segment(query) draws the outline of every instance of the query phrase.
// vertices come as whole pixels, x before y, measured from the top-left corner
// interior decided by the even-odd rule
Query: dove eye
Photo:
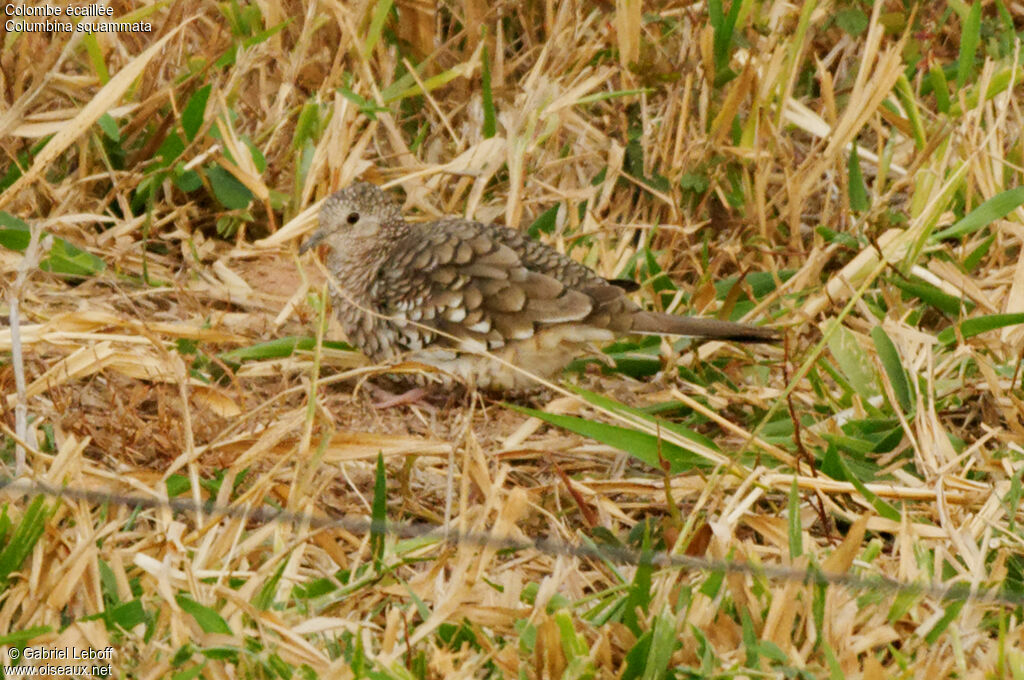
[[[360,217],[357,212],[350,212],[347,217],[346,220],[349,225],[353,225],[357,223]]]

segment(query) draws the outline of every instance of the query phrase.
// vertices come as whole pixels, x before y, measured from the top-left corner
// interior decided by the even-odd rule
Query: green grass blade
[[[963,321],[959,326],[961,336],[965,339],[996,329],[1024,323],[1024,313],[1009,313],[1005,314],[995,314],[976,317]],[[938,333],[937,340],[946,345],[953,343],[956,339],[955,327],[951,326]]]
[[[95,34],[91,33],[86,33],[82,35],[82,42],[88,55],[94,71],[101,85],[106,85],[110,78],[109,72],[104,61],[102,49]]]
[[[387,518],[387,490],[386,469],[382,453],[378,453],[375,476],[374,493],[372,508],[372,520],[370,542],[370,546],[373,559],[378,571],[382,569],[385,544],[385,530]]]
[[[723,13],[721,0],[710,0],[708,4],[709,18],[713,31],[713,53],[716,72],[716,81],[720,72],[728,66],[731,45],[739,12],[743,2],[739,0],[732,0],[727,16]]]
[[[484,117],[482,130],[484,138],[493,138],[496,133],[496,110],[494,105],[491,78],[489,54],[485,43],[483,47],[481,59],[482,63],[481,86],[483,111]]]
[[[857,490],[872,506],[879,515],[898,523],[901,519],[901,514],[898,509],[869,490],[865,484],[855,474],[835,448],[830,445],[822,465],[821,471],[834,479],[850,482]]]
[[[239,363],[250,360],[264,360],[281,358],[290,356],[299,351],[314,351],[317,339],[310,337],[288,336],[281,338],[221,353],[218,358],[226,362]],[[354,351],[352,347],[346,343],[339,341],[323,341],[323,347],[342,351]]]
[[[918,299],[948,315],[955,316],[959,315],[962,308],[969,310],[974,308],[974,304],[965,299],[956,297],[946,293],[934,286],[918,279],[905,279],[901,277],[893,277],[892,284],[909,295]]]
[[[422,88],[415,80],[411,74],[407,74],[382,91],[381,96],[386,104],[413,96],[425,94],[445,85],[455,79],[465,75],[466,69],[461,65],[452,68],[422,81]]]
[[[850,207],[857,212],[864,212],[870,208],[870,200],[867,187],[865,183],[860,165],[858,151],[855,143],[852,147],[848,157],[848,187],[850,203]]]
[[[621,450],[656,469],[661,469],[659,454],[670,464],[670,473],[675,474],[695,468],[706,469],[710,467],[709,461],[696,452],[689,450],[646,433],[628,428],[611,425],[577,417],[551,413],[511,404],[506,404],[512,409],[538,418],[546,422]]]
[[[949,238],[958,238],[977,231],[996,220],[1001,219],[1019,207],[1024,204],[1024,186],[1019,186],[1000,193],[987,200],[951,226],[932,235],[933,241],[939,241]]]
[[[285,569],[288,564],[288,560],[282,560],[280,565],[275,571],[271,578],[264,582],[257,594],[252,600],[252,605],[257,609],[261,611],[266,611],[274,604],[274,596],[276,593]]]
[[[802,527],[800,515],[800,500],[799,489],[796,476],[794,476],[789,494],[787,511],[788,515],[789,552],[792,559],[800,557],[804,552],[802,538]]]
[[[975,2],[972,6],[968,15],[964,22],[961,37],[960,51],[957,66],[957,88],[963,88],[974,69],[974,64],[977,48],[980,43],[981,7],[980,2]]]
[[[49,517],[50,511],[46,508],[43,496],[36,496],[26,509],[20,521],[7,542],[0,551],[0,587],[6,589],[8,579],[11,573],[19,569],[34,549],[36,543],[42,535],[46,521]]]
[[[374,12],[369,26],[367,30],[362,52],[364,56],[369,56],[380,39],[384,24],[393,5],[393,0],[379,0],[374,7]]]
[[[642,680],[658,680],[669,677],[669,666],[676,648],[681,645],[677,638],[675,620],[665,612],[655,617],[652,630],[651,641],[643,673]],[[740,5],[739,0],[734,0],[734,5]]]
[[[897,80],[894,90],[905,112],[910,123],[916,146],[919,150],[925,148],[926,140],[924,126],[917,102],[910,83],[905,74],[901,74]]]
[[[951,102],[948,83],[945,74],[940,65],[934,64],[929,71],[928,77],[936,100],[936,108],[940,113],[949,114]]]
[[[643,419],[663,429],[689,440],[698,445],[717,451],[719,449],[711,439],[681,424],[670,421],[659,419],[644,410],[628,406],[603,395],[578,387],[571,387],[572,390],[597,407]]]
[[[182,112],[181,117],[182,127],[186,137],[189,142],[194,140],[203,123],[208,99],[213,87],[209,84],[199,88],[194,92],[187,102]]]
[[[968,272],[972,272],[979,265],[981,261],[988,253],[996,238],[996,234],[991,234],[986,238],[966,256],[962,263],[964,270]]]
[[[966,602],[965,600],[950,601],[943,615],[930,631],[924,637],[926,643],[930,645],[935,643],[959,614]]]
[[[595,93],[581,97],[574,103],[581,105],[624,97],[632,96],[651,93],[657,91],[653,88],[640,88],[638,89],[631,89],[608,92]]]
[[[909,413],[913,405],[912,389],[905,370],[902,365],[898,352],[893,342],[880,326],[875,326],[871,333],[879,358],[888,377],[899,406],[904,413]]]

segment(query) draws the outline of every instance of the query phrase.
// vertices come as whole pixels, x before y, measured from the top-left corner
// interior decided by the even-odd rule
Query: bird
[[[482,390],[501,392],[531,389],[534,377],[550,378],[558,375],[567,364],[596,345],[629,334],[678,335],[748,343],[776,341],[777,332],[768,328],[708,318],[687,317],[645,310],[627,295],[639,286],[631,281],[604,278],[590,268],[510,227],[451,217],[425,223],[407,223],[397,202],[376,185],[358,181],[330,195],[321,205],[318,228],[300,248],[300,254],[326,244],[331,304],[348,341],[377,363],[416,361]]]

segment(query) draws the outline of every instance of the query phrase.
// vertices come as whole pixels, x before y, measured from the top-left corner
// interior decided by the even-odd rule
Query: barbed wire
[[[894,594],[1013,607],[1024,606],[1024,593],[998,588],[982,588],[961,583],[942,585],[926,582],[906,582],[884,576],[865,576],[827,571],[815,566],[805,569],[732,560],[706,558],[608,545],[578,545],[552,538],[511,538],[485,532],[457,530],[423,522],[396,522],[358,517],[336,517],[269,508],[219,504],[214,501],[199,502],[180,498],[158,498],[85,489],[0,477],[0,491],[11,493],[77,500],[100,504],[113,504],[141,509],[168,509],[176,513],[204,514],[265,523],[275,522],[321,529],[340,529],[356,534],[386,534],[402,538],[433,538],[441,542],[472,545],[500,550],[531,550],[550,555],[602,560],[625,565],[647,565],[691,571],[745,575],[775,580],[793,581],[818,586],[836,586],[882,594]]]

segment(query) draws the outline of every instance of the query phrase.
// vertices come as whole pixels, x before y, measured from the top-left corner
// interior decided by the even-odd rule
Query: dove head
[[[343,250],[357,242],[377,244],[380,248],[402,236],[408,228],[401,215],[400,208],[386,193],[376,186],[365,182],[357,182],[333,194],[324,201],[319,214],[319,228],[308,241],[300,247],[300,254],[325,242],[334,251]]]

